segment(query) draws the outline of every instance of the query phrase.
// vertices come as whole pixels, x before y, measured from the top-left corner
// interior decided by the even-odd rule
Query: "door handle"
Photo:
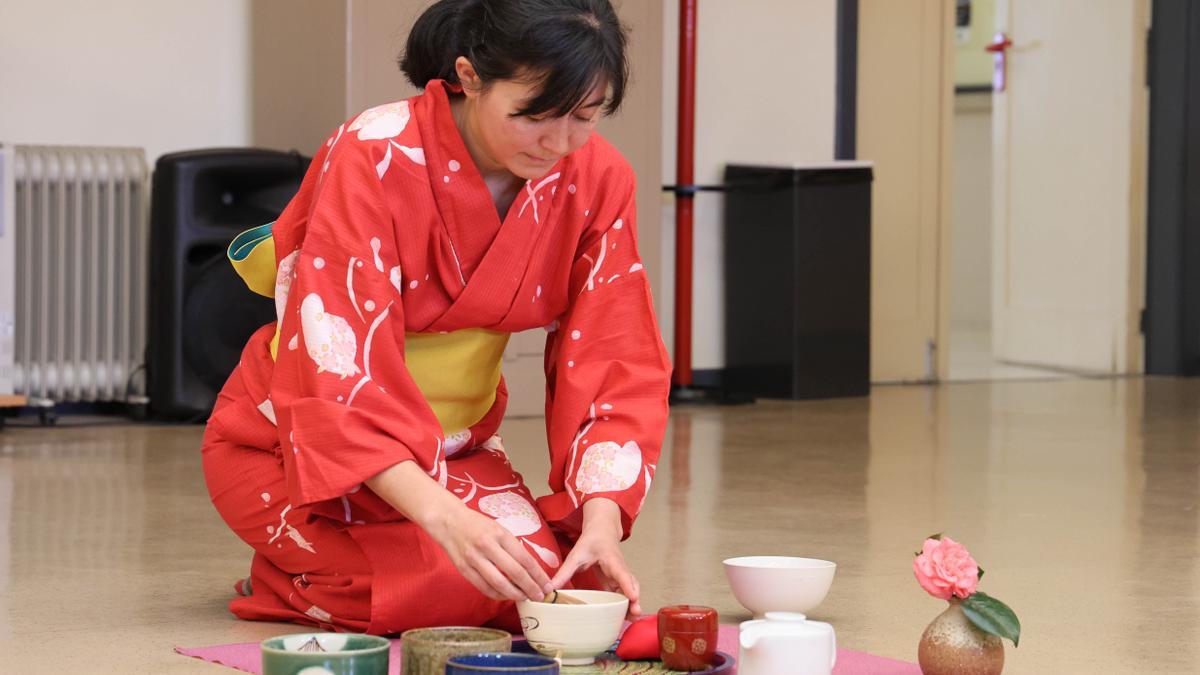
[[[992,43],[985,46],[985,51],[993,54],[993,92],[1005,92],[1007,83],[1007,51],[1014,44],[1005,32],[998,32],[994,35]]]

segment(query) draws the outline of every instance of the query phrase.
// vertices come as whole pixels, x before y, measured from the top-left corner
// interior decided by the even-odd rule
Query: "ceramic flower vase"
[[[918,661],[924,675],[1000,675],[1004,662],[1004,649],[1000,638],[981,631],[966,617],[957,598],[952,598],[948,608],[929,624],[920,641],[918,651]]]

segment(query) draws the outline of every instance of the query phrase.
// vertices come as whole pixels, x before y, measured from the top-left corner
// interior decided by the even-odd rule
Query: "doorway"
[[[942,379],[949,381],[1055,378],[1068,376],[1065,372],[1005,363],[995,357],[992,344],[993,79],[993,59],[985,49],[995,34],[995,0],[956,0],[953,60],[954,64],[951,169],[952,210],[950,220],[951,261],[949,299],[948,369]]]
[[[1140,373],[1143,367],[1139,321],[1144,291],[1147,99],[1144,62],[1148,6],[1144,0],[1064,0],[1048,3],[1031,0],[957,0],[954,38],[954,84],[951,217],[949,230],[950,270],[943,292],[949,317],[943,338],[949,349],[942,380],[1046,379]],[[1000,35],[1009,38],[1002,89],[995,83],[998,67],[985,48]],[[1103,36],[1104,50],[1093,49],[1097,36]]]
[[[1150,0],[842,0],[857,13],[856,106],[851,108],[856,132],[857,158],[875,162],[872,214],[872,382],[914,382],[1005,377],[1111,376],[1144,372],[1143,339],[1140,326],[1145,287],[1147,122],[1146,49]],[[1004,91],[987,94],[993,63],[984,53],[980,75],[961,98],[955,93],[957,52],[978,54],[996,32],[1010,37]],[[953,176],[956,109],[963,125],[960,148],[960,176]],[[955,215],[974,228],[955,243]],[[959,6],[970,14],[969,31],[958,31]]]

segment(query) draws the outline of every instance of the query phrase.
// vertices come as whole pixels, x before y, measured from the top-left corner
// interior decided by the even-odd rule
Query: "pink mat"
[[[177,653],[250,673],[262,674],[259,643],[239,643],[193,648],[174,648]],[[834,675],[921,675],[920,668],[915,664],[839,648]],[[737,656],[738,651],[738,627],[731,625],[721,625],[718,650]],[[400,640],[391,640],[390,673],[396,675],[400,674]]]

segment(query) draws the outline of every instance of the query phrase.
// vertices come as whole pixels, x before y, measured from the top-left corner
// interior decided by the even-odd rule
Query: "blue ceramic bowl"
[[[486,653],[482,654],[456,656],[447,661],[445,675],[479,675],[499,673],[519,673],[539,675],[559,675],[560,671],[558,663],[553,659],[539,655],[515,653]]]

